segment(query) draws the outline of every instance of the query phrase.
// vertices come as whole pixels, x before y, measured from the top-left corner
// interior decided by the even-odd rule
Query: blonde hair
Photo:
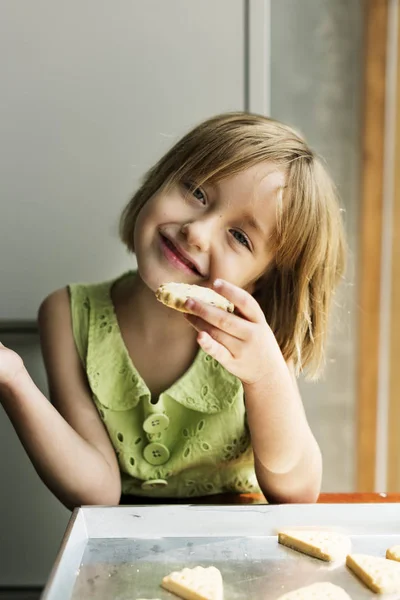
[[[297,374],[306,367],[309,378],[316,378],[322,370],[328,325],[328,316],[334,291],[344,271],[346,247],[339,205],[333,183],[322,163],[298,133],[284,124],[263,116],[239,112],[216,116],[197,126],[174,145],[146,175],[140,188],[125,208],[121,216],[120,233],[122,241],[134,253],[133,236],[137,216],[144,204],[160,190],[186,180],[193,181],[197,186],[218,181],[263,161],[271,161],[286,173],[286,183],[278,203],[276,230],[274,236],[274,261],[258,282],[253,295],[261,305],[268,323],[273,331],[285,359],[294,363]]]

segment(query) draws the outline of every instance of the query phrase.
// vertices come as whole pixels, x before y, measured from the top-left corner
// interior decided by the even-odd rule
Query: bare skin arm
[[[280,503],[287,502],[308,503],[316,501],[320,492],[322,472],[322,459],[319,447],[309,427],[292,367],[287,365],[283,360],[275,363],[269,378],[252,385],[244,385],[248,419],[255,459],[256,474],[260,486],[270,503]]]
[[[35,385],[19,357],[5,346],[0,346],[0,396],[1,402],[34,466],[42,480],[64,505],[71,509],[80,505],[115,505],[119,503],[121,490],[119,469],[114,450],[93,402],[83,369],[73,340],[68,292],[64,288],[50,295],[43,303],[39,312],[39,325],[43,354],[53,406]]]

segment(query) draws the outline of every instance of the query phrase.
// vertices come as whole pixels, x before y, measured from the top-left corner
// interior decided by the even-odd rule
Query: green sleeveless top
[[[254,469],[254,461],[246,419],[242,383],[200,348],[193,363],[186,373],[154,401],[146,384],[132,363],[120,331],[111,297],[113,281],[92,285],[69,285],[73,332],[76,346],[87,376],[94,403],[107,430],[119,462],[123,494],[143,496],[184,498],[218,493],[259,491]],[[121,277],[135,277],[135,272],[128,272]]]

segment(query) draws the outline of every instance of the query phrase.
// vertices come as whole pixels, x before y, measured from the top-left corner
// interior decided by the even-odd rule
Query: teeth
[[[180,260],[189,267],[195,272],[198,273],[198,271],[196,267],[187,259],[182,255],[180,254],[178,250],[172,243],[168,238],[164,238],[167,245],[170,249],[178,255]]]

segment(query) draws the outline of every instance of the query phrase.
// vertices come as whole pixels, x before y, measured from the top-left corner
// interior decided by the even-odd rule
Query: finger
[[[213,287],[216,291],[232,302],[241,315],[250,321],[256,323],[264,321],[265,317],[261,308],[257,301],[246,291],[222,279],[218,279],[214,281]]]
[[[190,310],[190,314],[208,323],[214,327],[230,335],[242,340],[247,340],[249,324],[241,317],[228,312],[222,309],[198,300],[190,299],[184,305]],[[189,321],[194,325],[195,321],[194,319]]]
[[[232,356],[228,349],[218,342],[212,338],[209,334],[205,332],[201,332],[198,336],[197,340],[202,349],[209,355],[215,359],[223,366],[229,370],[228,367],[229,364],[232,360]]]
[[[240,345],[244,342],[243,341],[211,325],[202,319],[198,317],[192,315],[186,314],[185,317],[192,326],[200,333],[205,332],[213,339],[228,349],[232,356],[236,356]]]

